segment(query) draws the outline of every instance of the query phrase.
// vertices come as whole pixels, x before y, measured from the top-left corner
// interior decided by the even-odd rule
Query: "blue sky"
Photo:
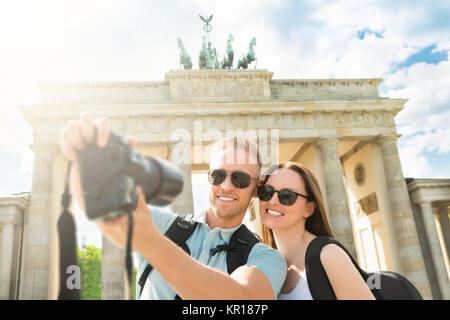
[[[404,109],[396,117],[398,132],[402,135],[398,143],[404,174],[408,177],[450,177],[450,78],[450,1],[389,1],[352,0],[342,1],[283,1],[279,0],[217,1],[195,0],[191,1],[107,0],[17,0],[0,2],[0,36],[2,43],[0,60],[0,196],[31,189],[33,155],[28,147],[32,142],[32,132],[15,106],[40,101],[36,83],[44,81],[104,81],[163,80],[165,71],[178,68],[178,51],[176,39],[181,38],[196,67],[198,53],[201,46],[202,24],[197,14],[213,14],[211,40],[221,56],[225,50],[228,35],[233,34],[236,59],[247,50],[250,39],[255,36],[258,41],[255,49],[259,67],[274,71],[274,78],[384,78],[379,90],[382,96],[408,99]]]

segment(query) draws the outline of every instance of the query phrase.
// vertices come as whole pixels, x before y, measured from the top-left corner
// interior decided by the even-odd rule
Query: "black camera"
[[[85,202],[85,208],[87,216],[90,220],[104,220],[116,218],[120,215],[132,212],[136,209],[138,198],[134,188],[138,185],[142,188],[147,203],[156,206],[164,206],[170,204],[177,195],[182,191],[183,183],[183,176],[179,169],[170,162],[152,157],[143,156],[129,145],[126,137],[110,131],[107,146],[99,147],[94,141],[78,152],[82,190]]]

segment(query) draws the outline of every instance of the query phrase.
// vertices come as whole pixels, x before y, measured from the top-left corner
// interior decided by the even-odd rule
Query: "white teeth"
[[[279,212],[269,209],[267,211],[270,215],[277,216],[282,216],[283,214]]]
[[[219,199],[225,201],[233,201],[236,199],[225,197],[220,197],[219,195]]]

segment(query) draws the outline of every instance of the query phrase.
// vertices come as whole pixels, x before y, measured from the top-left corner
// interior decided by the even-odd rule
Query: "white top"
[[[305,272],[300,273],[301,276],[295,288],[290,292],[286,294],[279,293],[277,299],[280,300],[313,300],[308,285]]]

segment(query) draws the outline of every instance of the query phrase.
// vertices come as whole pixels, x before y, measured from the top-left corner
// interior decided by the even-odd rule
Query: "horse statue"
[[[230,33],[227,43],[227,47],[226,52],[224,56],[224,58],[221,64],[221,69],[232,69],[233,62],[234,58],[234,51],[231,45],[231,43],[234,39],[232,35]]]
[[[178,47],[180,48],[180,70],[182,65],[185,70],[188,69],[192,69],[192,62],[191,58],[187,53],[185,49],[184,45],[181,39],[179,38],[177,39],[178,43]]]
[[[242,67],[243,69],[247,69],[249,64],[250,64],[254,61],[257,61],[253,48],[256,44],[256,40],[255,37],[250,41],[249,46],[249,50],[247,54],[242,56],[242,58],[238,60],[237,70],[238,69]],[[255,63],[255,67],[256,69],[256,65]]]

